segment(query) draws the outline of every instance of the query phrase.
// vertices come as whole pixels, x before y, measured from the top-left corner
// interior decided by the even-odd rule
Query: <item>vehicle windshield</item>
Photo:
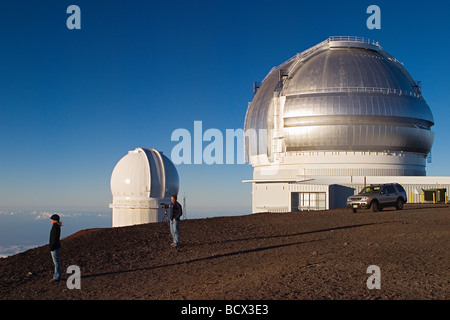
[[[367,187],[361,190],[359,194],[364,194],[379,193],[381,188],[380,186],[371,186]]]

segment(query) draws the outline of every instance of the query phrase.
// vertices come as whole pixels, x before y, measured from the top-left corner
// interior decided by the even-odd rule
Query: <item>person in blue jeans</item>
[[[61,229],[62,222],[61,224],[59,215],[55,214],[50,217],[52,228],[50,234],[50,239],[49,243],[52,259],[55,267],[54,272],[54,277],[49,281],[53,282],[61,280],[60,262],[59,259],[60,239]]]
[[[182,206],[178,203],[176,194],[172,194],[171,196],[171,200],[172,204],[170,207],[170,209],[171,207],[169,219],[170,217],[170,230],[172,235],[173,241],[172,245],[173,247],[177,247],[179,242],[179,231],[180,219],[182,215]]]

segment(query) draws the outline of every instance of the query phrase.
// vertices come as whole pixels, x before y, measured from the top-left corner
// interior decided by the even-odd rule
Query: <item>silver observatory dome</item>
[[[246,151],[248,159],[254,166],[272,164],[280,153],[291,155],[296,152],[334,152],[368,152],[375,155],[407,155],[413,162],[401,161],[404,165],[402,169],[361,172],[361,174],[384,175],[425,175],[425,159],[432,147],[434,133],[429,129],[435,124],[429,107],[421,95],[420,84],[414,81],[402,64],[383,50],[377,43],[370,43],[360,38],[348,37],[332,37],[297,55],[277,67],[273,68],[260,85],[247,111],[245,122],[245,130],[254,130],[258,139],[253,139],[247,134]],[[338,174],[353,174],[350,170]]]

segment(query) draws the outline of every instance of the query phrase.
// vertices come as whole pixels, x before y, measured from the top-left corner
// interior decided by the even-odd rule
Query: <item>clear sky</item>
[[[432,152],[432,163],[428,165],[428,175],[450,175],[449,125],[450,77],[449,43],[448,39],[450,3],[441,1],[287,1],[175,0],[153,1],[47,0],[43,1],[1,0],[0,22],[0,210],[110,210],[111,197],[109,184],[113,167],[128,151],[140,147],[156,148],[169,156],[176,142],[171,141],[171,133],[179,127],[193,131],[194,121],[203,121],[203,129],[216,128],[221,130],[242,128],[248,103],[252,98],[252,82],[262,80],[270,70],[298,53],[334,35],[359,36],[376,40],[388,52],[403,63],[414,79],[422,82],[422,92],[435,117],[435,140]],[[188,210],[210,216],[217,212],[249,212],[251,207],[251,185],[240,182],[253,176],[250,164],[218,165],[177,165],[181,183],[180,195],[187,194]],[[376,3],[381,9],[381,30],[368,30],[366,7]],[[73,3],[81,8],[81,30],[68,30],[66,8]]]

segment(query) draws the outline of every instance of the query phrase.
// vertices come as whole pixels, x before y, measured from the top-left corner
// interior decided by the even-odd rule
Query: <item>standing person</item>
[[[61,229],[62,222],[61,224],[59,215],[55,214],[50,217],[52,228],[50,234],[50,239],[49,243],[51,252],[52,259],[55,267],[54,274],[53,278],[49,281],[53,282],[61,280],[60,264],[59,259],[60,239]]]
[[[182,207],[178,201],[177,200],[177,195],[172,193],[171,198],[171,203],[172,201],[170,216],[170,228],[173,239],[173,243],[171,244],[174,248],[178,246],[179,238],[179,230],[180,220],[182,213]]]

